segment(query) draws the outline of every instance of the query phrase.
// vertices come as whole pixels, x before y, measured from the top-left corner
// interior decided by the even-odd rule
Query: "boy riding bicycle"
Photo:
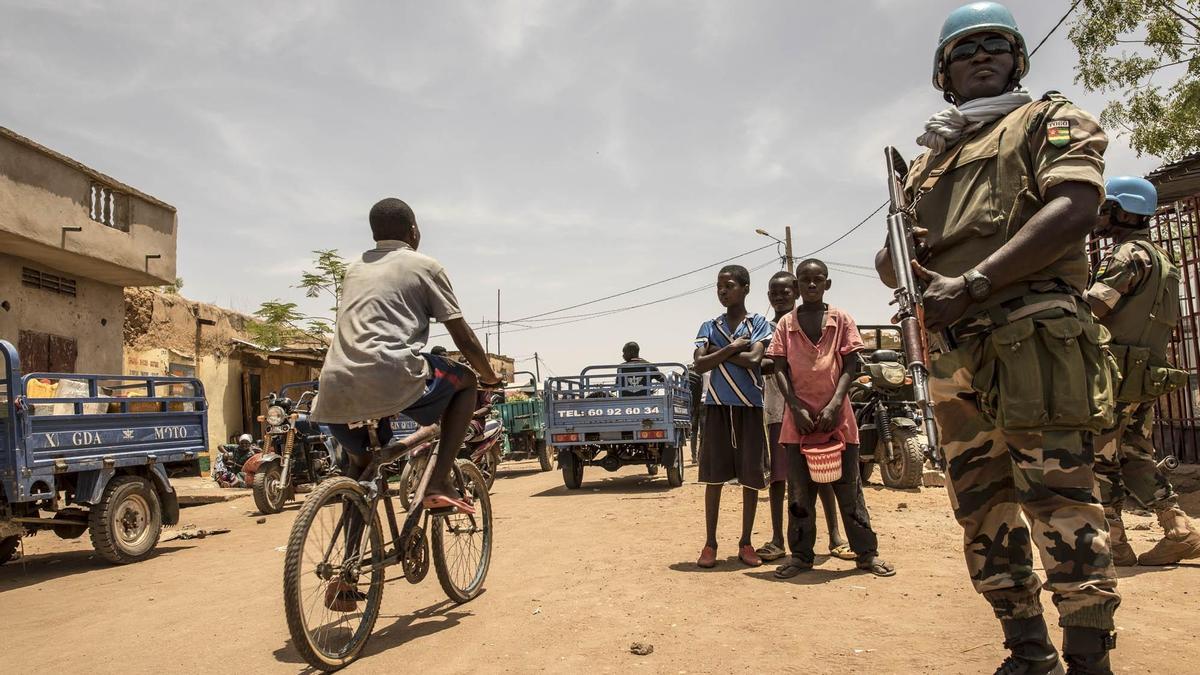
[[[476,406],[476,384],[489,390],[503,386],[475,335],[463,318],[445,269],[432,257],[417,253],[421,235],[411,208],[400,199],[386,198],[373,206],[368,217],[376,246],[347,267],[332,343],[320,376],[318,395],[312,418],[329,426],[331,433],[347,451],[351,476],[356,478],[369,463],[370,430],[362,422],[377,419],[375,434],[380,445],[386,445],[392,437],[390,418],[401,412],[421,425],[442,424],[436,463],[422,504],[427,508],[451,507],[468,513],[474,510],[452,485],[451,470]],[[420,352],[427,345],[431,318],[442,324],[475,371],[440,355]]]

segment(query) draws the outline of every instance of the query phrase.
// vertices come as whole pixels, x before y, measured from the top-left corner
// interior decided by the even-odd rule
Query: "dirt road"
[[[783,583],[772,578],[773,567],[747,569],[734,559],[739,505],[735,488],[727,488],[718,569],[704,572],[693,565],[703,539],[701,487],[692,484],[670,491],[663,477],[651,479],[632,467],[615,474],[589,467],[582,491],[566,491],[559,472],[539,473],[533,463],[508,465],[493,489],[497,541],[484,595],[464,606],[449,605],[432,575],[417,587],[398,581],[387,586],[382,613],[364,656],[348,672],[379,673],[441,664],[444,672],[624,672],[701,673],[739,671],[991,673],[1003,655],[999,630],[985,602],[970,589],[959,550],[961,533],[950,517],[944,489],[902,493],[870,485],[867,498],[885,557],[899,568],[895,578],[879,579],[853,570],[853,563],[818,557],[818,569]],[[48,532],[26,540],[24,560],[0,567],[0,614],[3,618],[4,672],[300,672],[306,668],[289,642],[281,601],[282,546],[295,515],[295,506],[259,525],[251,498],[184,509],[181,522],[203,528],[229,527],[233,532],[208,539],[162,543],[156,558],[119,568],[95,559],[86,538],[63,542]],[[1114,657],[1117,672],[1195,673],[1200,655],[1200,566],[1121,570],[1120,648]],[[1153,529],[1131,531],[1134,547],[1145,551],[1156,537]],[[633,641],[653,644],[653,654],[640,657],[629,652]],[[770,528],[763,500],[756,544]],[[1194,516],[1200,509],[1200,494],[1190,494],[1184,504]],[[1130,516],[1128,524],[1150,523],[1149,517]]]

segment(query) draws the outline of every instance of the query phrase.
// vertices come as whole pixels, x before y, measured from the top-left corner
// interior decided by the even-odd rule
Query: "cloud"
[[[793,228],[798,254],[821,248],[860,220],[885,197],[881,150],[890,143],[912,158],[922,121],[945,104],[929,84],[930,55],[949,4],[876,1],[854,6],[787,2],[470,2],[217,2],[181,4],[147,2],[27,3],[0,0],[7,26],[0,40],[0,115],[5,125],[180,207],[179,263],[187,295],[251,310],[265,298],[295,300],[308,312],[326,309],[290,288],[314,249],[337,248],[350,258],[371,245],[365,213],[383,195],[410,201],[426,231],[421,248],[446,264],[468,317],[494,317],[496,288],[503,289],[505,317],[527,316],[609,295],[703,266],[769,243],[753,230]],[[695,327],[720,310],[710,291],[608,317],[504,337],[505,349],[522,355],[538,351],[563,374],[612,356],[626,340],[637,339],[650,359],[687,360]],[[1062,30],[1037,54],[1028,83],[1034,91],[1061,89],[1096,114],[1104,101],[1073,88],[1072,49]],[[887,321],[889,295],[871,280],[838,272],[831,301],[844,306],[864,323]],[[708,268],[664,284],[566,313],[576,314],[643,303],[710,284],[716,271]],[[842,263],[868,265],[883,236],[878,217],[821,255]],[[1025,30],[1039,38],[1054,21],[1032,0],[1010,3]],[[1118,137],[1109,149],[1110,172],[1143,173],[1156,161],[1135,157]],[[770,265],[755,273],[751,309],[763,311]],[[772,261],[770,248],[737,260],[751,267]]]

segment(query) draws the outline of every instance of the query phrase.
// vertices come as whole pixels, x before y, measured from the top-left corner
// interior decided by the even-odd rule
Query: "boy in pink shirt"
[[[795,488],[791,506],[788,537],[791,559],[774,572],[777,578],[790,578],[813,567],[816,532],[815,504],[818,485],[810,476],[806,460],[800,449],[806,438],[819,439],[835,434],[846,443],[842,456],[842,476],[832,484],[850,546],[856,555],[856,566],[880,576],[892,576],[895,568],[878,557],[876,536],[872,529],[859,482],[858,429],[847,394],[852,376],[860,367],[858,352],[865,348],[853,319],[846,312],[823,303],[824,294],[831,286],[826,265],[818,259],[802,261],[796,271],[802,303],[798,308],[780,319],[767,351],[775,365],[775,378],[787,402],[780,441],[788,450],[790,479]]]

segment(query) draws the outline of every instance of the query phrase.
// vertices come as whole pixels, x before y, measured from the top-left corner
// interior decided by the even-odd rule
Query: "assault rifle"
[[[921,302],[924,286],[914,273],[912,262],[915,258],[915,243],[912,224],[904,194],[903,185],[908,169],[906,162],[892,145],[885,148],[890,204],[887,220],[887,248],[890,255],[897,282],[895,301],[898,307],[897,318],[901,334],[903,348],[915,396],[923,417],[927,443],[925,453],[935,467],[945,470],[945,464],[940,449],[929,389],[929,352],[924,325],[924,314]]]

